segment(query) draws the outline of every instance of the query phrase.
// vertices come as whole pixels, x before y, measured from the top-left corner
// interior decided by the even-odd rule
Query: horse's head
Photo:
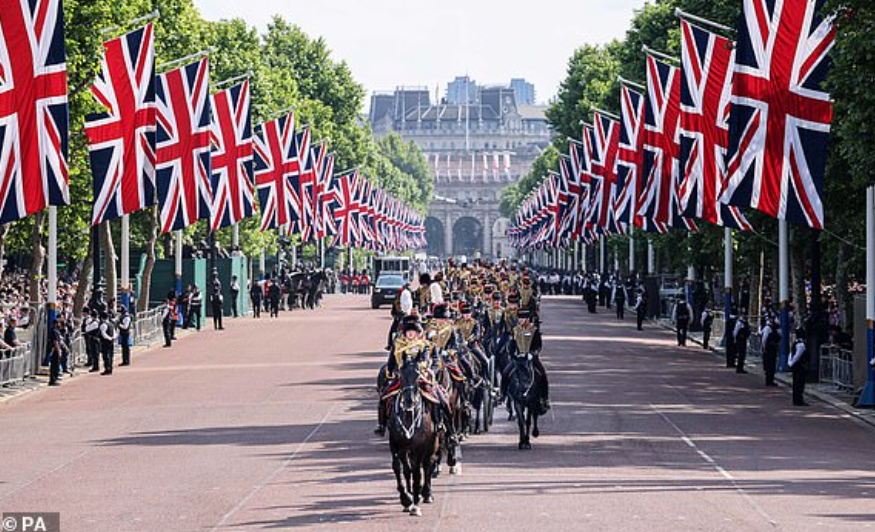
[[[513,362],[515,366],[515,370],[513,375],[521,389],[526,390],[531,389],[534,383],[534,370],[532,360],[530,355],[526,355],[524,356],[515,356]]]
[[[395,412],[399,426],[405,438],[411,439],[416,431],[422,425],[423,409],[423,397],[419,385],[419,381],[422,376],[418,361],[412,360],[403,365],[400,371],[401,390],[396,397]]]

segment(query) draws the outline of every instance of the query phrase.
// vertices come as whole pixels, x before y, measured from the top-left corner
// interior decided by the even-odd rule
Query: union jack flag
[[[311,140],[310,130],[307,128],[294,135],[292,158],[298,162],[287,178],[290,183],[289,192],[290,196],[289,201],[291,208],[290,213],[291,223],[289,227],[289,232],[309,236],[310,217],[308,212],[310,207],[306,194],[310,191],[309,182],[307,187],[303,186],[304,180],[309,181],[312,173]]]
[[[825,0],[745,0],[739,24],[729,132],[728,167],[729,183],[721,199],[724,203],[757,209],[774,217],[808,225],[816,229],[823,229],[823,206],[821,200],[829,134],[833,111],[829,94],[821,88],[830,64],[828,53],[836,40],[832,17],[824,18],[819,12]]]
[[[659,231],[664,227],[677,227],[695,230],[695,225],[693,221],[680,215],[678,199],[679,150],[678,131],[680,124],[680,70],[651,56],[647,56],[647,97],[645,101],[644,151],[642,168],[643,190],[638,214],[653,222]]]
[[[253,159],[253,143],[250,116],[251,107],[249,86],[249,80],[212,95],[212,130],[214,146],[211,159],[213,200],[211,226],[213,230],[237,224],[243,219],[253,215],[254,206]]]
[[[616,163],[617,185],[619,191],[615,204],[615,209],[618,222],[631,226],[642,227],[642,220],[636,215],[639,195],[641,191],[641,173],[643,145],[643,137],[642,132],[644,120],[644,95],[622,84],[620,101],[621,106],[619,145]]]
[[[584,236],[586,225],[586,217],[589,209],[590,197],[590,165],[589,150],[585,143],[570,138],[570,150],[573,178],[570,183],[569,194],[577,194],[576,209],[574,216],[572,231],[572,239],[579,240]],[[588,138],[586,131],[583,138]]]
[[[333,177],[334,167],[334,154],[329,154],[325,158],[319,178],[317,189],[317,213],[316,218],[318,222],[318,231],[317,238],[321,239],[327,236],[335,236],[337,232],[330,206],[333,204],[334,196]]]
[[[90,115],[86,118],[85,131],[89,140],[90,158],[94,180],[94,201],[92,221],[94,225],[111,220],[155,204],[155,143],[156,127],[154,36],[152,23],[144,27],[104,43],[104,56],[101,63],[101,71],[91,89],[95,97],[109,111]]]
[[[3,0],[0,4],[0,202],[0,223],[12,222],[42,210],[48,205],[69,205],[67,153],[68,147],[68,118],[66,56],[62,2],[58,0],[31,1],[25,0]]]
[[[358,206],[355,199],[356,191],[355,187],[358,180],[358,172],[356,171],[352,174],[341,176],[334,180],[334,187],[332,209],[334,224],[337,229],[334,245],[348,246],[356,244],[358,232],[357,226]]]
[[[157,156],[156,172],[160,218],[163,232],[183,229],[210,215],[210,207],[212,203],[211,177],[211,120],[209,92],[209,65],[206,57],[198,61],[160,75],[156,92],[158,105]]]
[[[624,228],[617,223],[614,208],[617,191],[617,181],[616,166],[619,143],[620,128],[618,122],[599,112],[594,112],[594,135],[595,142],[593,146],[591,166],[591,172],[597,183],[596,191],[591,201],[595,203],[594,222],[599,230],[606,233],[624,233]]]
[[[327,153],[327,145],[323,142],[309,149],[308,159],[300,178],[300,195],[301,209],[300,230],[302,237],[302,242],[309,242],[317,237],[319,230],[319,220],[317,216],[318,187]]]
[[[292,202],[294,197],[290,176],[300,172],[300,162],[295,155],[294,144],[294,118],[291,113],[257,126],[254,147],[254,170],[261,215],[261,230],[278,229],[289,230],[292,222]]]
[[[724,205],[718,201],[726,184],[725,157],[728,142],[730,95],[732,79],[731,65],[735,62],[732,43],[727,39],[682,20],[681,138],[680,168],[682,172],[679,188],[680,207],[685,216],[695,217],[712,223],[739,229],[750,229],[748,222],[738,208]]]

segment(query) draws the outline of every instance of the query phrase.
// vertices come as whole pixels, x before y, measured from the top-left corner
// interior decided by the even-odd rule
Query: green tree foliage
[[[251,72],[252,121],[254,125],[277,116],[278,111],[295,107],[298,126],[310,124],[314,141],[326,141],[337,156],[335,170],[358,166],[365,169],[365,174],[418,209],[424,210],[431,198],[433,182],[426,160],[418,148],[391,137],[378,143],[367,126],[361,122],[365,92],[363,87],[354,80],[347,64],[332,57],[330,49],[324,39],[312,39],[300,28],[276,16],[263,35],[240,19],[206,21],[191,0],[65,0],[67,60],[70,95],[70,145],[69,162],[72,205],[59,209],[59,226],[64,228],[59,237],[59,252],[63,260],[82,262],[89,248],[92,201],[92,178],[84,129],[85,116],[89,113],[102,110],[90,93],[90,86],[99,70],[103,41],[133,29],[125,23],[158,9],[161,17],[155,20],[156,63],[160,74],[162,64],[210,48],[211,81],[215,83]],[[263,248],[272,254],[277,247],[274,233],[261,233],[257,217],[240,223],[240,244],[247,256],[257,256]],[[34,221],[32,217],[8,225],[8,232],[0,237],[7,253],[29,254],[31,250],[30,236]],[[132,217],[132,246],[133,250],[145,248],[155,230],[152,210],[137,212]],[[207,223],[200,223],[185,230],[185,241],[194,244],[207,240]],[[220,245],[230,246],[232,230],[226,229],[216,235]],[[170,248],[170,235],[159,237],[158,256]],[[113,223],[114,242],[119,242],[119,223]],[[101,33],[102,29],[118,25],[122,27],[109,33]]]

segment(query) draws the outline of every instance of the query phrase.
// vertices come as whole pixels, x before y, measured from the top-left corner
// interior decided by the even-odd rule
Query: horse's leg
[[[518,424],[519,437],[518,448],[521,450],[525,449],[525,426],[524,409],[520,401],[514,401],[514,408]]]
[[[531,425],[533,413],[533,407],[527,407],[525,415],[526,418],[525,423],[525,444],[527,449],[531,449],[530,434]]]
[[[540,434],[540,432],[538,426],[538,420],[539,416],[537,412],[536,411],[533,415],[533,422],[534,426],[531,434],[533,438],[538,438]]]
[[[433,465],[436,458],[436,453],[432,451],[426,454],[424,465],[424,476],[422,492],[422,499],[423,503],[430,504],[434,502],[434,498],[431,487],[432,481],[432,477]],[[432,449],[438,448],[438,441],[434,442]]]
[[[402,471],[401,460],[396,449],[394,449],[394,445],[392,445],[392,467],[396,478],[397,488],[400,497],[400,501],[405,511],[409,511],[409,508],[413,501],[409,491],[406,490],[402,482]]]
[[[421,516],[422,514],[419,504],[421,503],[422,479],[422,468],[424,463],[423,456],[424,453],[419,449],[414,457],[412,465],[413,491],[414,503],[410,510],[410,515],[415,516]]]
[[[413,500],[412,478],[411,457],[409,449],[405,454],[402,463],[403,470],[406,488],[409,497],[411,502],[409,506],[408,511],[409,511],[414,507]]]

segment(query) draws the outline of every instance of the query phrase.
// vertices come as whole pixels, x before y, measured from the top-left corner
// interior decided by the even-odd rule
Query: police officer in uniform
[[[260,318],[262,303],[264,298],[264,294],[263,289],[260,282],[254,281],[251,286],[250,291],[250,297],[252,302],[253,310],[253,314],[255,318]]]
[[[122,306],[120,316],[118,322],[118,328],[121,345],[122,361],[120,365],[122,366],[126,366],[130,365],[130,339],[132,320],[127,307]]]
[[[637,328],[638,332],[643,330],[643,322],[646,317],[647,307],[647,303],[646,292],[642,288],[638,288],[638,293],[636,299],[635,307],[636,314]]]
[[[616,313],[617,319],[622,320],[624,319],[626,296],[626,288],[621,279],[617,279],[614,284],[612,298],[616,307]]]
[[[689,323],[692,316],[692,310],[688,302],[683,298],[679,298],[675,306],[673,319],[674,319],[677,329],[677,336],[678,346],[686,346]]]
[[[87,363],[90,367],[90,372],[95,372],[99,371],[100,350],[100,341],[98,328],[100,324],[98,311],[92,308],[86,315],[82,324],[82,330],[85,343],[87,358]]]
[[[712,312],[706,307],[703,311],[701,315],[701,320],[703,332],[703,349],[708,350],[712,331],[714,317]]]
[[[236,275],[233,275],[231,279],[230,288],[229,286],[231,300],[232,314],[234,318],[238,318],[238,301],[240,289],[238,279]]]
[[[100,315],[99,333],[100,337],[101,354],[103,359],[104,370],[100,375],[112,375],[113,371],[114,347],[117,336],[114,324],[107,312],[103,311]]]
[[[736,322],[733,333],[736,350],[736,373],[742,374],[746,374],[747,372],[744,367],[750,334],[750,327],[747,321],[744,317],[739,317]]]
[[[809,406],[804,399],[804,393],[809,361],[809,356],[805,342],[806,338],[806,331],[802,326],[796,329],[796,339],[791,349],[791,353],[788,360],[788,364],[792,371],[792,397],[794,406]]]
[[[775,377],[777,366],[778,353],[781,339],[781,333],[780,328],[773,317],[769,316],[764,326],[761,331],[762,351],[763,355],[762,360],[765,377],[765,386],[776,387]]]
[[[223,302],[222,287],[217,275],[214,274],[213,286],[212,293],[210,297],[212,317],[213,317],[214,330],[223,330],[223,311],[224,313]]]

